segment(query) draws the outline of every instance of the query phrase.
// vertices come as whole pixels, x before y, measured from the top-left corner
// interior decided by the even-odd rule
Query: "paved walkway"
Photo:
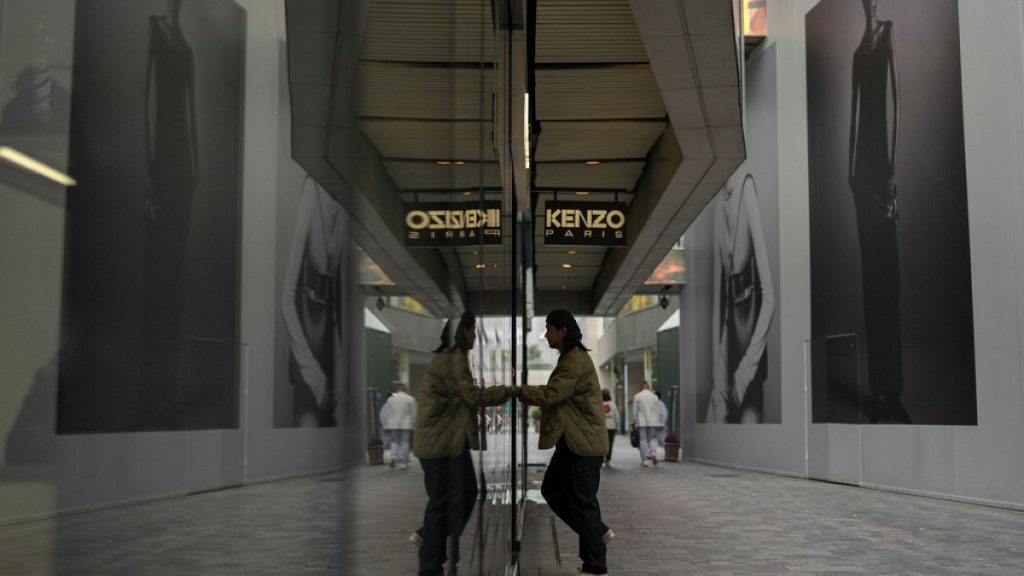
[[[640,468],[638,456],[620,436],[612,467],[604,470],[600,495],[605,519],[618,535],[609,547],[609,573],[620,576],[667,575],[1017,575],[1024,574],[1024,513],[688,463],[663,463],[655,468]],[[405,539],[419,523],[425,501],[419,466],[405,470],[364,466],[347,472],[214,492],[0,528],[0,574],[150,575],[278,574],[415,575],[417,549]],[[574,575],[577,562],[575,537],[541,505],[530,504],[523,547],[523,576]],[[464,574],[503,575],[508,547],[499,542],[508,528],[507,507],[489,505],[484,521],[472,520],[463,544]],[[491,497],[501,500],[500,481],[492,475]],[[538,482],[544,468],[531,465],[528,476]],[[500,461],[505,455],[497,449],[487,458]]]

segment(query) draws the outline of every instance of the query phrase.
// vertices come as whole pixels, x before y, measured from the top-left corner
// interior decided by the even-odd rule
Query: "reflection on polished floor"
[[[849,575],[862,574],[1010,576],[1024,573],[1024,513],[690,463],[665,463],[645,469],[623,436],[618,437],[612,467],[603,470],[601,496],[604,517],[617,533],[609,548],[610,575]],[[369,465],[344,472],[244,487],[0,528],[0,574],[131,574],[136,575],[269,574],[415,575],[417,550],[406,538],[418,524],[425,500],[420,469],[416,464],[406,471]],[[541,505],[529,504],[520,575],[574,575],[577,560],[575,537]],[[464,574],[505,574],[501,569],[480,564],[476,536],[497,519],[480,522],[474,515],[463,541]],[[530,478],[539,481],[544,466],[531,466]],[[541,461],[549,455],[534,451],[530,460]]]

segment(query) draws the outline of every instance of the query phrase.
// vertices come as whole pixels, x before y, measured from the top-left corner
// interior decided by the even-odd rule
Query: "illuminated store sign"
[[[412,247],[473,245],[474,244],[500,244],[502,240],[501,221],[501,201],[487,201],[482,204],[476,200],[469,202],[458,202],[408,203],[405,211],[406,245]]]
[[[625,212],[626,204],[610,202],[558,202],[548,201],[545,207],[545,220],[544,241],[545,245],[585,245],[626,246]]]

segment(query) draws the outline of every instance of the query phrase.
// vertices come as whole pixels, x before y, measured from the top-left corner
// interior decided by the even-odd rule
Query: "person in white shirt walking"
[[[642,460],[642,466],[647,466],[651,463],[657,466],[658,429],[663,426],[661,419],[657,396],[651,390],[650,384],[644,380],[642,390],[633,397],[633,406],[634,422],[638,429],[640,438],[639,448]]]
[[[385,408],[387,412],[387,425],[390,433],[391,447],[391,466],[393,467],[397,464],[402,470],[407,469],[409,460],[411,437],[415,422],[416,408],[416,400],[409,394],[406,384],[397,381],[394,385],[394,393],[390,396],[385,404]]]

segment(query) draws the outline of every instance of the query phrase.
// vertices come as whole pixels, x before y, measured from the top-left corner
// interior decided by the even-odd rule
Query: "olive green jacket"
[[[418,458],[450,458],[459,456],[467,449],[479,450],[479,407],[503,404],[508,398],[508,387],[479,388],[474,384],[466,353],[457,349],[437,353],[428,367],[424,383],[418,395],[418,408],[413,441],[413,454]]]
[[[588,353],[579,347],[561,354],[547,384],[542,386],[526,386],[522,388],[522,397],[525,403],[539,406],[542,412],[539,448],[546,449],[554,446],[564,434],[568,448],[574,453],[581,456],[605,456],[608,451],[608,441],[601,389],[595,367]]]

